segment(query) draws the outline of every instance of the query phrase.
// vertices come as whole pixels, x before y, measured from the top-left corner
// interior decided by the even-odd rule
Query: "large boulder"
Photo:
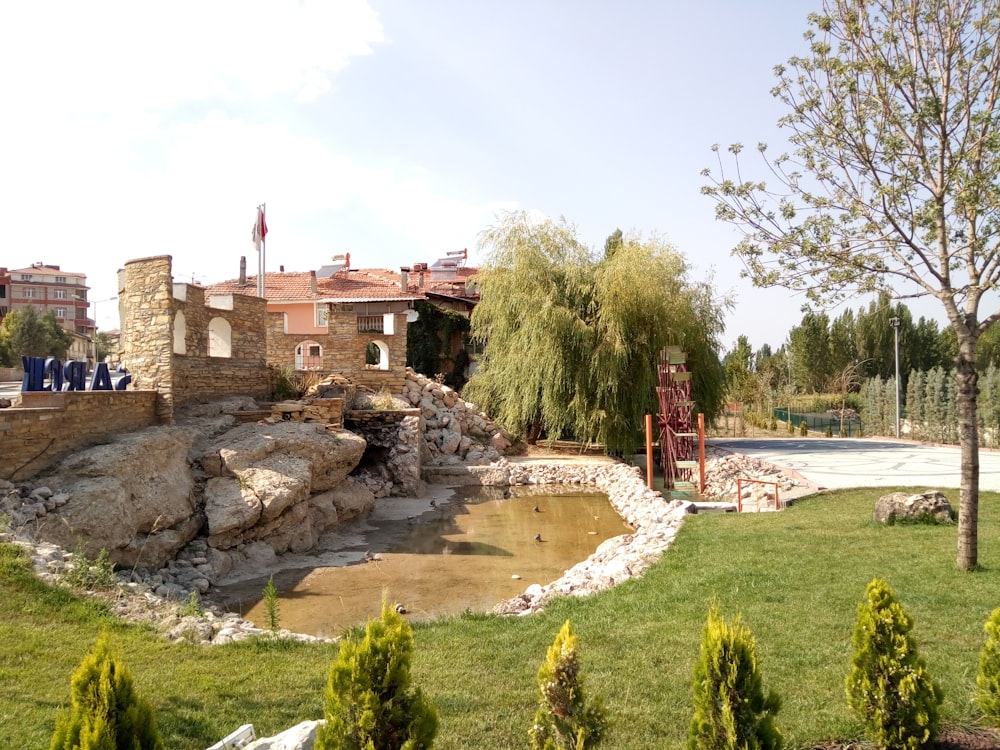
[[[200,525],[195,519],[194,482],[188,465],[188,454],[197,436],[191,429],[171,427],[155,427],[140,431],[118,435],[111,442],[78,452],[61,461],[43,481],[69,498],[65,504],[46,515],[36,531],[39,539],[73,550],[81,547],[92,558],[105,548],[114,563],[123,566],[159,567],[174,556],[181,547],[197,535]]]
[[[896,492],[880,497],[876,503],[874,511],[874,520],[881,523],[888,523],[902,521],[920,521],[930,518],[937,522],[949,522],[952,517],[952,509],[950,503],[944,495],[936,491],[929,490],[922,493],[911,494]]]
[[[204,492],[208,540],[211,547],[222,550],[254,542],[266,542],[277,552],[303,552],[314,546],[320,534],[329,527],[371,508],[374,497],[346,477],[357,466],[367,445],[364,439],[349,431],[332,430],[320,424],[287,422],[274,424],[246,424],[229,431],[216,439],[199,459],[209,477]]]
[[[308,488],[310,493],[323,492],[339,484],[358,464],[366,446],[365,439],[347,430],[334,430],[317,423],[282,422],[274,424],[258,423],[241,425],[223,434],[201,455],[200,462],[206,473],[214,477],[235,476],[247,479],[246,473],[250,470],[267,466],[266,459],[275,454],[301,459],[308,463],[310,471]]]

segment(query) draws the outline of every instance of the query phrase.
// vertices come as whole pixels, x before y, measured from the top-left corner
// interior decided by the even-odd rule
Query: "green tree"
[[[792,328],[789,334],[789,348],[791,355],[793,381],[799,388],[812,393],[821,391],[829,378],[833,373],[830,356],[829,316],[825,313],[807,312],[803,317],[799,325]]]
[[[72,341],[72,334],[61,327],[52,310],[41,316],[34,305],[12,311],[4,317],[0,327],[0,364],[9,367],[18,367],[21,363],[20,356],[52,357],[63,360]]]
[[[420,688],[411,686],[412,631],[408,622],[384,601],[380,619],[369,619],[362,639],[347,637],[342,639],[337,659],[332,663],[325,693],[325,725],[318,731],[316,750],[423,750],[431,747],[438,728],[438,714],[433,705],[425,699]]]
[[[159,734],[151,704],[136,693],[130,671],[110,655],[106,636],[102,636],[92,651],[83,660],[71,678],[71,706],[57,720],[50,750],[163,750],[164,745]]]
[[[563,221],[534,221],[527,213],[509,213],[481,236],[487,259],[474,279],[482,296],[471,317],[472,337],[489,342],[478,368],[462,392],[512,431],[535,443],[543,433],[553,439],[566,435],[585,441],[603,443],[611,454],[632,453],[641,432],[644,414],[656,412],[657,361],[664,346],[674,343],[686,350],[698,408],[711,420],[721,407],[724,375],[718,353],[726,300],[720,301],[708,283],[692,283],[683,257],[661,240],[627,237],[612,255],[600,259],[577,239],[575,228]]]
[[[96,352],[95,355],[97,362],[104,362],[110,353],[111,344],[107,333],[102,331],[97,333],[95,337]]]
[[[607,719],[602,698],[586,699],[583,687],[584,682],[576,645],[577,639],[568,620],[562,626],[553,644],[547,651],[547,658],[538,672],[539,704],[529,736],[534,750],[584,750],[598,745],[607,727]]]
[[[897,600],[893,591],[884,580],[874,579],[866,588],[866,600],[858,606],[857,618],[852,637],[853,649],[852,667],[846,679],[847,700],[864,722],[869,738],[882,750],[916,750],[930,745],[937,736],[939,718],[938,711],[942,698],[941,691],[930,677],[910,632],[914,622]]]
[[[750,630],[739,617],[730,625],[725,622],[717,605],[712,605],[703,634],[700,656],[695,668],[692,688],[694,712],[689,732],[688,750],[778,750],[783,744],[782,735],[773,722],[780,707],[780,698],[773,692],[765,693],[756,652],[756,642]]]
[[[771,184],[749,178],[746,166],[739,164],[740,144],[728,147],[738,169],[727,173],[720,154],[718,171],[702,190],[716,201],[717,216],[744,229],[744,238],[735,249],[757,285],[803,289],[810,299],[835,302],[854,292],[879,292],[934,296],[942,305],[958,345],[956,365],[962,455],[957,566],[968,571],[977,566],[979,485],[977,409],[977,347],[980,336],[1000,317],[1000,310],[980,313],[985,298],[1000,282],[1000,105],[1000,7],[993,3],[934,0],[824,0],[822,12],[809,15],[808,53],[776,68],[777,84],[772,91],[789,112],[781,119],[793,151],[769,161],[764,143],[758,149],[775,179]]]

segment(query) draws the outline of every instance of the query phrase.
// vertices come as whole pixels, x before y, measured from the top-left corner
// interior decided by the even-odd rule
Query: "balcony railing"
[[[357,331],[360,333],[384,333],[384,318],[381,314],[374,316],[357,316]]]

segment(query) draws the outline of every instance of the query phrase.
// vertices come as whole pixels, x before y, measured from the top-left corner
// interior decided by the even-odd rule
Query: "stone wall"
[[[171,375],[172,359],[172,281],[170,256],[156,256],[132,260],[125,264],[122,287],[119,291],[121,318],[121,333],[122,363],[132,375],[131,387],[137,390],[151,390],[157,392],[156,407],[157,418],[163,422],[172,422],[174,405],[173,380]]]
[[[422,461],[422,423],[419,409],[397,409],[393,410],[352,410],[345,414],[345,426],[365,439],[367,447],[358,468],[353,475],[356,480],[372,491],[376,498],[391,496],[420,497],[426,492],[421,477]]]
[[[414,372],[411,368],[407,368],[401,396],[419,410],[424,420],[424,437],[429,463],[457,463],[484,464],[494,461],[507,452],[513,441],[512,436],[491,420],[473,404],[462,399],[454,389]]]
[[[32,477],[62,455],[101,441],[113,433],[143,429],[157,422],[157,392],[148,390],[140,391],[112,391],[33,392],[21,394],[21,406],[0,410],[0,478],[17,481]]]
[[[175,407],[188,403],[237,395],[266,398],[270,390],[266,365],[267,342],[266,325],[266,301],[256,297],[233,295],[211,301],[216,305],[207,308],[203,288],[196,285],[173,283],[170,255],[131,260],[125,265],[123,287],[120,291],[122,363],[133,376],[133,388],[157,390],[157,417],[161,423],[173,423]],[[225,320],[229,329],[229,356],[210,356],[210,326],[215,319]]]

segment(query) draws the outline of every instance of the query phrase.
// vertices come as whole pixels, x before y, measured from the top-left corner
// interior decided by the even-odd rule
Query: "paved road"
[[[960,482],[960,449],[956,446],[941,446],[883,439],[797,438],[710,438],[706,444],[763,460],[793,470],[822,488],[833,489],[866,486],[882,487],[895,486],[959,488]],[[1000,491],[1000,452],[980,450],[980,489]]]

